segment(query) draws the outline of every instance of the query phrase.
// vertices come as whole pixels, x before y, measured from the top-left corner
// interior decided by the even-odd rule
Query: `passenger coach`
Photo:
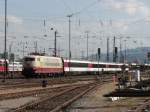
[[[106,72],[108,73],[121,72],[121,69],[123,65],[122,63],[107,63],[101,62],[97,63],[99,62],[87,61],[71,60],[64,60],[64,67],[65,73],[70,73],[74,74],[74,73],[78,74],[82,74],[86,73],[89,74],[97,74],[99,72]]]
[[[0,78],[3,77],[4,73],[6,70],[7,69],[8,72],[8,60],[6,60],[7,64],[6,62],[6,68],[5,66],[5,60],[4,59],[0,59]]]

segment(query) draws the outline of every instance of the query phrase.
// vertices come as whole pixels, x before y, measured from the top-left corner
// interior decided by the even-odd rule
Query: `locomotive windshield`
[[[27,57],[23,59],[25,60],[23,61],[35,61],[35,58]]]

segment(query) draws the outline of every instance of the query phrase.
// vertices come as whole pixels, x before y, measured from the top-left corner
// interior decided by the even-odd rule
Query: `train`
[[[74,75],[82,75],[89,74],[94,75],[104,73],[113,73],[120,72],[124,69],[126,71],[130,71],[138,69],[141,71],[150,70],[150,64],[139,64],[133,63],[129,64],[119,63],[98,62],[94,61],[80,60],[74,60],[72,59],[70,60],[59,57],[44,56],[36,55],[28,55],[30,56],[25,56],[22,61],[23,62],[10,62],[7,60],[6,59],[7,65],[7,67],[5,67],[4,59],[0,59],[0,77],[1,79],[4,75],[4,71],[8,71],[7,73],[7,77],[28,77],[40,77],[55,76]]]
[[[22,74],[22,69],[23,67],[21,62],[13,61],[15,62],[9,62],[8,65],[8,75],[9,77],[13,77],[18,78],[16,77],[20,78],[23,77]]]
[[[7,67],[5,67],[5,61],[4,59],[0,59],[0,75],[1,73],[0,78],[4,73],[5,70],[6,72]],[[8,60],[6,60],[7,64],[8,62]]]
[[[6,68],[5,65],[5,60],[4,59],[0,59],[0,78],[3,78],[4,76],[4,72],[7,71],[5,78],[6,77],[12,77],[13,74],[13,77],[20,77],[22,73],[22,67],[23,67],[21,62],[13,61],[15,62],[9,62],[6,58]]]
[[[54,76],[58,76],[74,74],[76,75],[79,74],[98,74],[102,72],[112,73],[117,72],[121,72],[123,67],[125,67],[125,70],[128,70],[128,65],[123,63],[110,63],[89,61],[85,60],[86,61],[76,60],[72,60],[65,59],[58,57],[43,56],[35,55],[31,55],[29,56],[25,56],[23,60],[23,67],[22,74],[27,77],[37,77]]]

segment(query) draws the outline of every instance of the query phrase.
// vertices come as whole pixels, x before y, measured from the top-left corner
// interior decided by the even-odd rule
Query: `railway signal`
[[[119,48],[115,47],[115,63],[117,61],[118,55],[118,49]]]
[[[150,59],[150,52],[148,52],[147,54],[148,62]]]
[[[99,65],[100,58],[101,50],[102,49],[98,48],[98,75],[100,75],[99,70],[100,66]]]
[[[102,49],[98,48],[98,60],[100,60],[101,56],[101,50]]]

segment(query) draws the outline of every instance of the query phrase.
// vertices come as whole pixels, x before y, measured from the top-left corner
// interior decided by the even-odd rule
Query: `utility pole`
[[[9,47],[8,56],[9,62],[11,59],[11,47],[12,47],[10,43]]]
[[[7,55],[6,57],[7,49],[7,41],[6,43],[7,39],[7,0],[5,0],[5,34],[4,38],[5,36],[4,43],[4,56],[5,66],[4,77],[3,82],[5,82],[6,76],[8,72],[7,69],[8,64],[7,63]]]
[[[57,48],[56,42],[57,40],[56,39],[57,35],[56,37],[57,33],[57,31],[55,31],[54,34],[55,34],[54,45],[54,54],[55,58],[57,55],[56,51],[57,53],[57,49],[56,46]]]
[[[70,18],[74,15],[72,14],[66,16],[69,18],[69,47],[68,51],[69,55],[69,62],[68,67],[69,65],[69,72],[70,70],[70,65],[71,53],[71,22]]]
[[[89,32],[90,31],[86,31],[87,37],[86,35],[87,41],[87,61],[88,59],[88,42],[89,34],[88,36]]]
[[[113,44],[113,62],[116,62],[116,58],[115,49],[115,37],[114,35]]]
[[[72,14],[67,16],[69,19],[69,61],[71,57],[71,20],[70,19],[73,15]]]
[[[61,37],[61,36],[57,36],[58,33],[56,29],[54,33],[54,52],[53,52],[53,55],[55,57],[57,56],[57,37]],[[50,29],[53,30],[53,28]],[[70,46],[70,45],[69,45]],[[69,47],[70,48],[70,47]]]
[[[57,55],[57,37],[62,37],[57,35],[58,34],[57,29],[54,33],[55,38],[54,41],[54,54],[55,58]]]
[[[37,53],[38,52],[37,47],[37,41],[34,42],[35,48],[35,53]],[[24,49],[24,45],[23,44],[23,49]],[[23,50],[23,51],[24,51],[24,50]]]
[[[80,59],[84,59],[84,51],[82,49],[81,53],[81,57],[83,58]]]
[[[44,47],[43,52],[44,56],[45,55],[45,51],[46,51]]]
[[[24,58],[25,47],[25,43],[23,41],[23,47],[22,45],[23,49],[22,47],[23,51],[23,56]]]
[[[124,50],[125,53],[124,62],[126,62],[126,41],[128,40],[124,40],[125,44],[125,52]]]
[[[107,62],[109,62],[109,38],[107,38]]]
[[[122,51],[122,45],[121,40],[122,42],[122,37],[120,37],[120,63],[123,62],[123,58]]]

